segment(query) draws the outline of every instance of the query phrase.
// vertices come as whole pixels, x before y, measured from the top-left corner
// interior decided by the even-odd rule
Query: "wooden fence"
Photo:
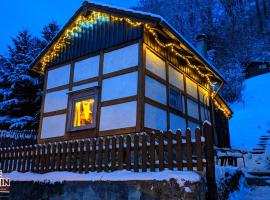
[[[179,130],[175,133],[169,132],[162,133],[158,132],[154,133],[143,133],[131,135],[126,135],[110,137],[104,137],[72,141],[34,145],[23,146],[8,148],[0,148],[0,168],[5,173],[13,171],[43,173],[54,171],[69,171],[82,173],[107,171],[106,172],[125,169],[129,171],[139,172],[152,171],[161,171],[166,168],[173,170],[191,170],[201,171],[206,170],[207,178],[213,185],[215,180],[214,167],[214,153],[213,148],[211,126],[206,123],[203,128],[203,137],[201,129],[197,128],[194,135],[195,137],[191,139],[191,131],[188,129],[183,135]],[[214,186],[209,185],[210,188]]]
[[[33,145],[37,143],[37,131],[35,130],[0,130],[0,148],[9,147],[22,146],[29,145]]]

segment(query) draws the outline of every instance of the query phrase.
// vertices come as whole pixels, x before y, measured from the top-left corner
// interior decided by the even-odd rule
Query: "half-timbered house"
[[[58,141],[130,133],[154,130],[175,130],[179,128],[183,130],[189,127],[193,130],[207,120],[212,122],[217,144],[227,141],[225,145],[229,145],[229,137],[228,120],[232,112],[226,104],[218,94],[224,82],[222,75],[181,35],[160,16],[142,12],[85,2],[73,16],[53,40],[32,63],[33,70],[44,75],[44,85],[39,134],[38,138],[39,142]]]

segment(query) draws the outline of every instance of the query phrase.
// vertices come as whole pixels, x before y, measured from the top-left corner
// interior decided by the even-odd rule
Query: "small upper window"
[[[182,112],[183,112],[183,97],[180,90],[176,89],[177,88],[170,87],[169,96],[169,103],[170,107],[171,107]]]
[[[70,94],[69,108],[69,112],[68,129],[70,131],[82,130],[96,127],[96,120],[97,100],[97,91],[96,87],[91,89],[77,91],[73,93]]]

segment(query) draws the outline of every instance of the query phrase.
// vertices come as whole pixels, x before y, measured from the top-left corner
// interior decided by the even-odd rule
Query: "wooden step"
[[[251,177],[247,177],[246,180],[248,185],[257,186],[270,186],[270,177],[268,178],[263,178]]]
[[[266,152],[262,151],[252,151],[249,153],[254,154],[264,154]]]
[[[269,176],[270,179],[270,171],[256,171],[254,172],[248,172],[249,175],[256,176],[261,176],[259,177],[264,176]]]

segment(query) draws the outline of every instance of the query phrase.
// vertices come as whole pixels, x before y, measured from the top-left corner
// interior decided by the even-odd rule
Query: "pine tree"
[[[59,29],[58,25],[55,23],[50,23],[49,25],[45,26],[42,31],[42,39],[35,38],[26,30],[19,32],[17,36],[12,39],[13,45],[8,47],[9,57],[0,56],[0,128],[18,129],[37,128],[39,117],[42,92],[42,87],[43,81],[41,76],[35,73],[30,69],[30,65],[35,58],[57,33]]]

